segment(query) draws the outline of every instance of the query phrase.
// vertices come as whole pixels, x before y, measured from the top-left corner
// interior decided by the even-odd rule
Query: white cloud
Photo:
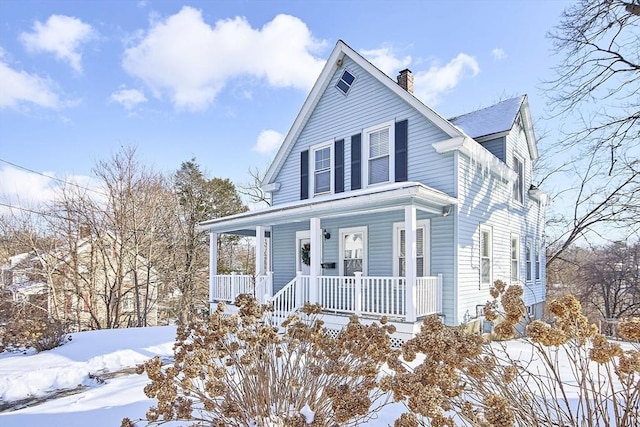
[[[278,87],[293,87],[307,91],[313,85],[325,61],[313,55],[326,45],[315,39],[304,22],[290,15],[279,15],[259,29],[252,28],[245,18],[240,17],[218,21],[212,26],[205,22],[199,10],[185,6],[178,13],[163,20],[153,22],[150,27],[134,45],[126,49],[122,65],[127,72],[143,80],[156,97],[167,95],[176,108],[183,108],[191,110],[202,110],[208,107],[223,88],[234,78],[245,77],[264,79],[270,85]]]
[[[0,194],[10,205],[23,207],[35,205],[52,201],[55,197],[55,181],[45,176],[33,173],[9,166],[0,169]],[[44,175],[53,176],[53,173],[44,173]]]
[[[57,180],[54,172],[43,172],[40,174],[31,172],[18,168],[9,165],[0,167],[0,199],[6,204],[23,208],[37,210],[41,205],[53,203],[60,194],[60,190],[65,184],[58,179]],[[65,176],[64,181],[74,186],[85,188],[91,191],[91,196],[100,201],[101,198],[98,181],[88,176],[80,175]]]
[[[29,33],[21,33],[20,38],[28,51],[51,53],[58,59],[68,63],[76,72],[82,72],[82,61],[81,46],[94,36],[94,31],[91,26],[76,18],[63,15],[51,15],[45,24],[36,21],[33,27],[33,32]]]
[[[272,130],[264,130],[258,135],[257,141],[252,150],[262,153],[269,153],[277,149],[284,140],[284,135],[276,131]]]
[[[377,49],[365,50],[361,50],[360,53],[379,69],[392,78],[400,71],[408,67],[411,62],[411,57],[407,56],[400,58],[395,56],[392,48],[387,46]]]
[[[131,110],[141,103],[147,102],[147,98],[145,96],[142,92],[135,89],[121,89],[111,94],[110,99],[111,101],[116,102],[122,105],[126,110]]]
[[[414,88],[416,96],[428,105],[432,106],[438,103],[440,95],[456,87],[463,78],[476,76],[480,72],[480,68],[475,58],[464,53],[460,53],[445,65],[441,66],[434,64],[427,70],[418,72],[414,74]]]
[[[505,51],[501,48],[494,48],[491,53],[494,59],[495,60],[499,60],[506,59],[507,57],[507,55]]]
[[[53,84],[50,80],[22,71],[15,70],[2,60],[2,56],[0,51],[0,109],[5,108],[19,109],[25,103],[30,103],[35,104],[41,107],[56,109],[60,107],[60,99],[53,89]]]

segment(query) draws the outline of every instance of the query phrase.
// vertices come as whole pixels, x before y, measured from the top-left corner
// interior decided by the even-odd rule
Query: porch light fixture
[[[449,215],[451,211],[451,205],[447,205],[442,208],[442,215],[445,217]]]
[[[323,229],[323,235],[324,239],[329,240],[331,238],[331,234],[325,229]]]

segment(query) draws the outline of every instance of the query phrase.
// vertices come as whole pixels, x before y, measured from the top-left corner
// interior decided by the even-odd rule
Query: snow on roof
[[[466,134],[475,139],[484,136],[495,134],[509,130],[512,128],[525,96],[509,99],[488,107],[449,119],[451,123],[463,130]]]

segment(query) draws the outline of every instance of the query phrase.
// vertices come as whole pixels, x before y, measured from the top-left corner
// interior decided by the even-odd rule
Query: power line
[[[68,181],[55,177],[49,176],[42,173],[20,165],[14,163],[1,158],[0,157],[0,162],[5,163],[19,169],[27,171],[47,178],[67,185],[71,185],[84,190],[93,192],[102,196],[108,197],[108,195],[104,193],[97,190],[92,189],[88,187],[84,187],[75,183]]]

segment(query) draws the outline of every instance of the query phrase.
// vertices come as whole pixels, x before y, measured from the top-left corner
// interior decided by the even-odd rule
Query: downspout
[[[460,203],[456,203],[455,208],[453,211],[453,239],[455,243],[453,256],[454,260],[453,271],[453,297],[454,301],[453,308],[453,324],[458,325],[458,310],[459,298],[458,291],[459,269],[459,257],[458,253],[459,245],[459,217]],[[459,150],[454,150],[454,167],[456,172],[454,174],[454,197],[459,200],[459,176],[460,172],[459,157]]]

